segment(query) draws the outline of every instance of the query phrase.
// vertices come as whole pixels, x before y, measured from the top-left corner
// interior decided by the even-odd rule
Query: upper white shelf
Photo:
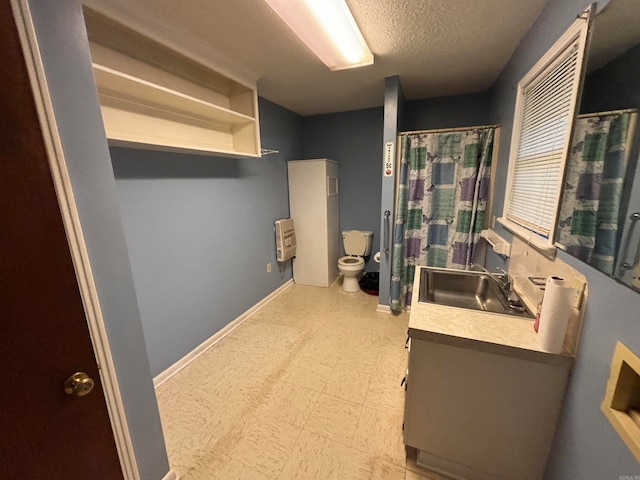
[[[111,144],[169,150],[183,150],[195,153],[252,156],[260,156],[259,128],[256,89],[229,78],[113,21],[90,10],[84,10],[90,42],[94,73],[99,95],[106,134]]]
[[[246,124],[253,122],[256,118],[244,114],[186,94],[132,76],[94,63],[93,65],[95,78],[100,87],[100,96],[116,98],[126,102],[136,103],[168,112],[192,117],[225,125]]]

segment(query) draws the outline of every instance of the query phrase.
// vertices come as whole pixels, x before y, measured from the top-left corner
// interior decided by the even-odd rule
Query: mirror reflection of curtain
[[[492,151],[495,126],[462,131],[409,133],[401,135],[401,157],[392,258],[390,307],[396,311],[411,303],[412,286],[416,265],[466,269],[472,263],[473,254],[483,227],[489,191]]]
[[[633,137],[631,125],[635,124],[631,117],[637,114],[622,111],[603,114],[589,114],[577,116],[571,150],[560,209],[557,241],[567,252],[607,274],[613,274],[616,250],[619,237],[619,222],[622,193],[628,155]]]

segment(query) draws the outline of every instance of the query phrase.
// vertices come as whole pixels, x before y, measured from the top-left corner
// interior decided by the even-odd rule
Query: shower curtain
[[[619,225],[621,198],[628,151],[633,135],[629,128],[631,115],[636,113],[622,112],[610,112],[602,115],[594,114],[579,116],[576,120],[572,145],[560,209],[557,242],[565,247],[567,252],[609,275],[613,274]]]
[[[392,255],[390,305],[392,310],[400,310],[411,302],[413,280],[416,265],[466,269],[472,263],[473,254],[483,227],[485,210],[488,197],[493,141],[495,127],[473,128],[463,131],[406,133],[401,135],[401,159],[396,209],[394,240]]]

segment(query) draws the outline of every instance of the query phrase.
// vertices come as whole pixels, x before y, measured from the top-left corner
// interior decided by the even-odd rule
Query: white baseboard
[[[376,311],[378,312],[391,314],[393,312],[388,305],[378,304]],[[402,312],[410,313],[411,308],[410,306],[407,306],[403,307]]]
[[[390,309],[389,305],[385,305],[379,304],[378,305],[376,309],[377,312],[386,313],[391,313],[391,309]]]
[[[293,284],[293,279],[290,279],[270,294],[206,340],[190,352],[168,368],[153,378],[154,387],[157,388],[192,362],[209,348],[214,345],[223,338],[237,328],[246,320],[282,293]]]
[[[179,480],[179,478],[176,473],[171,470],[163,477],[163,479],[161,480]]]

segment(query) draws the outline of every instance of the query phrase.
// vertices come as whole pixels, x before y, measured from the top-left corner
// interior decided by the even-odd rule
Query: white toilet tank
[[[373,233],[372,231],[346,230],[342,233],[344,251],[346,255],[359,256],[365,256],[370,254]]]

